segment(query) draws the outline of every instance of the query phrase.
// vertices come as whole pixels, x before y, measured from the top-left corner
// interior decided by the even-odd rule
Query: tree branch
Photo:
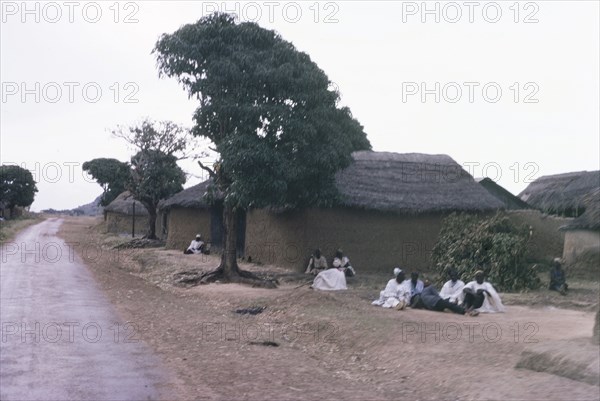
[[[216,178],[216,173],[211,169],[203,164],[199,159],[197,162],[201,169],[205,170],[214,181],[217,177]]]

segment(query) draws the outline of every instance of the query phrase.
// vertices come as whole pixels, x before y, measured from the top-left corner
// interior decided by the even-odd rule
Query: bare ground
[[[281,286],[273,290],[229,284],[217,284],[188,288],[174,286],[173,274],[194,269],[209,270],[219,264],[216,256],[184,255],[179,251],[152,249],[114,251],[111,247],[127,239],[106,236],[96,220],[89,218],[67,218],[59,233],[82,257],[123,318],[135,324],[137,337],[152,347],[176,379],[168,387],[176,394],[165,394],[165,399],[190,399],[301,400],[327,399],[368,400],[412,398],[425,400],[458,399],[472,400],[507,399],[600,400],[600,387],[546,373],[515,368],[523,351],[534,345],[560,340],[590,338],[598,299],[598,281],[571,282],[572,293],[566,297],[543,290],[526,294],[501,294],[509,308],[505,314],[483,315],[476,318],[420,310],[394,311],[369,305],[390,277],[363,274],[348,281],[349,291],[330,293],[314,291],[309,288],[305,276],[274,266],[241,265],[246,269],[280,277]],[[264,306],[264,312],[257,315],[237,314],[236,309]]]

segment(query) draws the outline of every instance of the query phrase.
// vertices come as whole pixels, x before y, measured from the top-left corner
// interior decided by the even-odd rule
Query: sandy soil
[[[230,284],[217,284],[188,288],[173,286],[173,274],[192,269],[209,270],[219,263],[215,256],[186,255],[161,249],[116,251],[109,249],[120,239],[104,235],[95,220],[87,218],[66,219],[59,233],[80,254],[123,319],[134,324],[136,335],[152,347],[176,379],[170,386],[177,393],[168,398],[187,399],[302,400],[325,399],[370,400],[410,398],[416,400],[462,399],[469,400],[509,399],[596,400],[600,398],[600,387],[552,375],[515,368],[521,354],[528,346],[550,341],[591,337],[599,284],[586,282],[587,287],[581,289],[574,282],[567,302],[558,294],[542,292],[520,295],[502,294],[509,306],[507,313],[482,315],[476,318],[420,310],[394,311],[371,306],[370,302],[389,278],[365,275],[349,281],[349,290],[335,293],[315,292],[306,286],[304,276],[273,266],[242,265],[248,269],[279,276],[281,284],[275,291]],[[257,315],[239,315],[235,309],[263,306],[264,312]],[[528,297],[540,300],[535,308],[513,304],[527,302]],[[571,310],[551,306],[554,300],[560,307],[564,301]]]

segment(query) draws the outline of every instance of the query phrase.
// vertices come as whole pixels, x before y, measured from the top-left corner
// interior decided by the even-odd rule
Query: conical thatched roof
[[[577,217],[585,207],[584,202],[585,197],[596,189],[600,187],[600,171],[582,171],[541,177],[530,184],[524,191],[519,194],[519,198],[526,202],[530,205],[546,213],[566,215]]]
[[[338,187],[342,195],[342,204],[351,207],[411,214],[462,211],[476,212],[496,210],[504,207],[502,203],[491,195],[451,158],[447,155],[405,154],[383,152],[362,151],[353,153],[354,162],[346,169],[337,174],[336,178]]]
[[[493,196],[504,204],[504,208],[508,210],[514,210],[529,209],[530,207],[528,204],[501,186],[491,179],[487,177],[483,178],[476,178],[476,181],[482,186]]]
[[[584,213],[568,225],[562,228],[565,230],[573,230],[582,229],[600,231],[600,187],[586,196],[584,200],[586,208]]]
[[[119,195],[108,205],[103,209],[107,212],[119,213],[129,215],[133,215],[133,206],[134,200],[132,195],[129,191],[125,191]],[[136,216],[141,215],[148,215],[148,211],[139,201],[135,201],[135,212]]]
[[[160,202],[158,206],[159,210],[168,210],[175,207],[201,209],[209,206],[204,196],[206,193],[211,182],[210,180],[206,180],[206,181],[181,191],[169,198]]]

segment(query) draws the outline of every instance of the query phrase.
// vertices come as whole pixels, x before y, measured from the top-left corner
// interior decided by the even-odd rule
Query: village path
[[[0,346],[0,399],[5,400],[108,400],[144,400],[160,398],[161,383],[165,383],[165,374],[158,359],[136,336],[135,328],[120,320],[110,303],[98,287],[86,267],[73,251],[74,245],[66,243],[55,235],[63,220],[50,219],[25,230],[12,241],[2,244],[0,271],[0,320],[2,328]]]

